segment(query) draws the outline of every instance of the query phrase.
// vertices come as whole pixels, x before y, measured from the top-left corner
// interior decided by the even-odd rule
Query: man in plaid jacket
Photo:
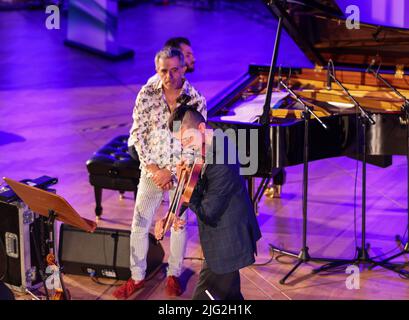
[[[256,242],[262,237],[250,199],[243,179],[239,173],[239,163],[231,164],[227,161],[228,155],[228,146],[216,146],[214,132],[206,126],[204,117],[197,111],[187,106],[182,106],[174,111],[169,121],[169,126],[176,138],[181,140],[182,147],[195,150],[206,158],[204,168],[190,200],[189,207],[196,215],[198,219],[199,234],[205,260],[193,298],[202,300],[211,298],[206,291],[216,299],[231,300],[243,300],[240,288],[240,275],[239,270],[254,263],[257,251]],[[222,150],[222,157],[216,154],[215,150]],[[222,163],[216,163],[220,158]]]

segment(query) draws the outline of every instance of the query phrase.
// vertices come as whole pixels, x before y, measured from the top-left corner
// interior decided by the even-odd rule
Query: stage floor
[[[64,30],[49,31],[44,28],[44,13],[38,11],[0,12],[0,119],[0,175],[15,179],[34,178],[43,175],[58,177],[57,192],[66,198],[81,215],[93,220],[95,203],[93,189],[89,184],[85,163],[95,150],[115,136],[127,133],[130,127],[133,102],[140,87],[152,73],[154,53],[169,36],[186,35],[191,39],[198,59],[197,71],[188,78],[210,99],[245,72],[249,63],[268,64],[272,50],[275,22],[258,12],[252,14],[244,7],[226,7],[220,12],[193,9],[185,4],[162,7],[144,4],[121,12],[120,39],[122,44],[135,50],[135,60],[113,63],[63,46]],[[247,299],[409,299],[409,282],[393,272],[377,268],[360,272],[360,289],[352,290],[347,288],[346,281],[349,275],[343,269],[336,273],[313,275],[310,271],[321,264],[311,262],[302,266],[289,280],[288,285],[280,285],[278,281],[292,268],[295,259],[275,256],[271,261],[269,243],[298,252],[301,246],[302,216],[301,212],[302,166],[295,166],[287,169],[287,179],[281,199],[261,199],[258,219],[263,236],[259,243],[258,265],[241,270],[243,295]],[[334,158],[311,163],[308,216],[308,245],[312,257],[352,258],[355,252],[354,221],[354,192],[356,161],[346,158]],[[394,157],[394,164],[385,170],[368,165],[367,236],[371,256],[389,255],[398,251],[394,235],[404,235],[407,223],[406,161],[404,157]],[[130,192],[120,201],[118,192],[104,191],[103,198],[104,216],[99,226],[130,229],[134,202]],[[97,284],[87,277],[67,275],[64,280],[74,299],[114,299],[111,295],[117,283],[101,278],[106,285]],[[201,265],[199,260],[186,259],[182,279],[185,293],[177,299],[191,299]],[[130,299],[167,299],[164,290],[164,272],[159,272],[146,286]],[[189,218],[189,235],[187,257],[200,258],[200,249],[195,218],[192,214]],[[289,53],[281,58],[283,63],[305,65],[306,61],[286,36],[283,44]],[[357,204],[357,240],[360,245],[360,173],[358,173]],[[168,253],[169,238],[165,237],[163,246]],[[163,202],[159,215],[164,213],[167,203]],[[19,295],[18,299],[30,299],[25,295]],[[162,21],[170,24],[165,29]],[[245,23],[247,28],[240,28]]]

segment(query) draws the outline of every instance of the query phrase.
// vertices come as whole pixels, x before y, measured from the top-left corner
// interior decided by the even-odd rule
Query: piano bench
[[[96,205],[95,212],[97,217],[101,217],[103,209],[101,204],[102,200],[102,190],[105,189],[116,190],[120,192],[121,198],[126,191],[132,191],[135,199],[140,176],[139,161],[133,159],[129,153],[127,144],[128,136],[126,135],[122,135],[115,138],[95,152],[91,158],[86,163],[87,168],[89,175],[89,182],[94,188]]]

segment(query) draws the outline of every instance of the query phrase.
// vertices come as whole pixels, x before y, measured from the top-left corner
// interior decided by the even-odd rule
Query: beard
[[[194,65],[186,65],[187,69],[186,67],[186,73],[193,73],[195,69],[194,70]]]

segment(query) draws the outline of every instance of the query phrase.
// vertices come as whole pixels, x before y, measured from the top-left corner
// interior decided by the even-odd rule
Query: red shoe
[[[182,293],[182,289],[180,285],[180,283],[177,277],[173,276],[168,276],[166,280],[165,289],[168,296],[180,296]]]
[[[118,299],[126,299],[138,290],[142,288],[144,285],[145,281],[143,280],[136,282],[132,278],[128,279],[129,280],[113,292],[113,296],[117,298]]]

